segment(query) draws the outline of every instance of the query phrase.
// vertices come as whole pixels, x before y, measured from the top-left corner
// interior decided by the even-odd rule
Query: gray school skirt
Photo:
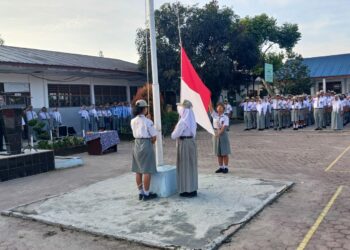
[[[156,165],[155,154],[153,145],[151,141],[151,139],[135,139],[134,150],[133,148],[132,167],[132,172],[134,172],[144,174],[153,174],[157,172]]]
[[[213,150],[215,155],[220,156],[225,156],[231,154],[230,144],[227,132],[225,130],[219,137],[213,136]]]
[[[298,122],[299,120],[299,110],[297,109],[292,109],[291,112],[291,121],[294,122]]]
[[[178,139],[177,148],[177,159],[176,163],[177,167],[177,187],[179,193],[196,191],[198,188],[198,172],[197,150],[196,143],[194,138],[188,138],[184,139]]]

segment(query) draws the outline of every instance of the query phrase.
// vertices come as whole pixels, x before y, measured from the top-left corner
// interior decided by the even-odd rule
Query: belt
[[[185,139],[189,139],[194,137],[192,136],[181,136],[178,138],[182,140]]]

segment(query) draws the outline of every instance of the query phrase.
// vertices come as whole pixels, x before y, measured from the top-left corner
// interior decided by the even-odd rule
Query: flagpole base
[[[157,167],[157,173],[152,175],[151,182],[150,191],[157,194],[160,197],[164,198],[168,197],[177,193],[176,171],[176,166],[170,165],[163,165]]]

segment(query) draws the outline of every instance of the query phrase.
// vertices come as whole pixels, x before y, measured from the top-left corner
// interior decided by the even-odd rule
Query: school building
[[[346,94],[350,92],[350,54],[342,54],[340,55],[335,55],[315,57],[308,58],[304,58],[304,64],[307,65],[310,71],[310,76],[312,80],[313,84],[311,88],[311,95],[315,95],[316,91],[323,90],[329,91],[330,90],[334,91],[338,93]]]
[[[137,91],[137,88],[141,86],[145,83],[146,79],[145,75],[139,70],[137,64],[115,59],[58,52],[7,46],[0,46],[0,95],[4,96],[8,104],[22,104],[25,106],[32,105],[36,111],[44,107],[52,108],[57,106],[61,112],[64,124],[68,126],[73,126],[77,132],[80,130],[80,119],[78,119],[78,111],[82,105],[92,105],[90,104],[102,105],[113,102],[130,102]]]

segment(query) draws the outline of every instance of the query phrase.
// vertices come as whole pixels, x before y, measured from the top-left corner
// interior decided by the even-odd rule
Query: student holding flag
[[[197,196],[198,182],[198,171],[197,150],[195,138],[197,126],[194,114],[192,108],[192,104],[189,100],[185,100],[180,103],[178,103],[177,110],[179,114],[180,118],[174,130],[171,135],[172,139],[177,140],[177,159],[176,163],[177,175],[177,189],[181,196],[191,198]]]

